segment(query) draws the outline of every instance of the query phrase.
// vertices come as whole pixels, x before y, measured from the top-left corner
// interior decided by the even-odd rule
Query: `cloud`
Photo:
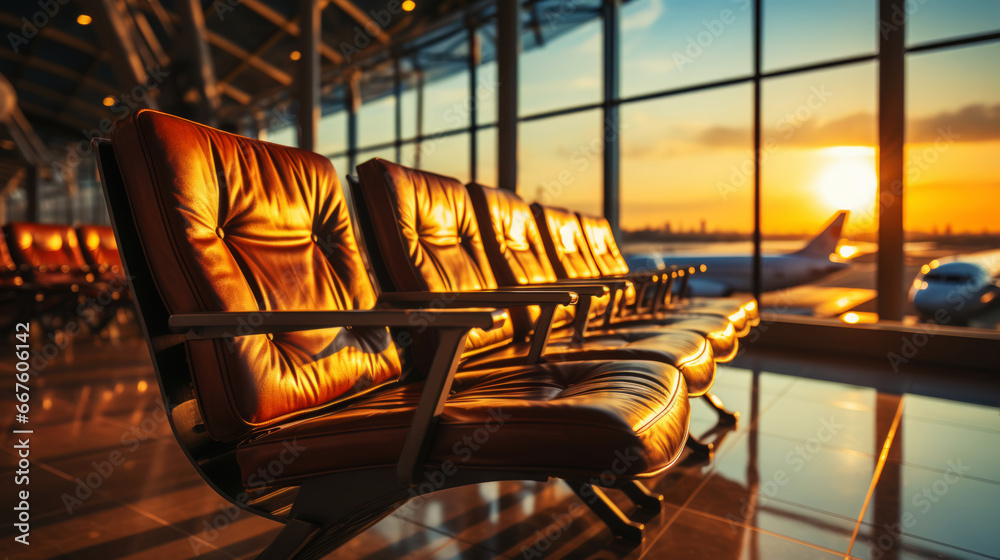
[[[928,117],[912,120],[908,124],[907,140],[914,142],[932,142],[941,137],[943,131],[957,135],[959,140],[963,142],[988,141],[1000,139],[1000,104],[991,105],[979,104],[973,104],[964,107],[955,112],[944,112]]]
[[[798,121],[783,117],[764,129],[763,140],[773,139],[781,148],[815,148],[833,146],[875,145],[877,141],[877,120],[874,114],[867,112],[858,112],[838,118],[824,121],[817,119]],[[636,158],[669,158],[707,150],[746,150],[752,148],[752,130],[748,127],[714,126],[706,128],[693,123],[685,123],[660,128],[661,134],[642,143],[631,141],[625,141],[625,156]],[[972,104],[953,112],[942,112],[932,116],[908,120],[907,126],[907,141],[917,143],[933,142],[942,136],[942,131],[949,135],[956,135],[959,142],[976,142],[1000,140],[1000,105]],[[662,120],[656,115],[638,115],[635,122],[656,122]]]
[[[623,18],[621,24],[621,28],[623,32],[633,32],[646,29],[653,25],[660,17],[664,11],[664,4],[663,0],[650,0],[642,10],[631,13]]]

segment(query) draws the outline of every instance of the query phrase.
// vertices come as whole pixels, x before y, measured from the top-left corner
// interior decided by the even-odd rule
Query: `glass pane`
[[[492,23],[477,30],[477,34],[480,46],[480,56],[481,63],[477,68],[477,87],[475,93],[477,101],[477,123],[481,125],[495,123],[497,119],[497,104],[498,86],[497,67],[495,57],[496,44],[495,33],[495,27]]]
[[[522,34],[523,51],[519,59],[519,115],[529,115],[561,108],[600,102],[602,89],[602,44],[601,19],[593,16],[599,13],[600,2],[581,1],[567,3],[573,10],[561,15],[557,7],[545,8],[538,16],[538,21],[532,19],[528,27],[539,31]],[[586,20],[578,25],[569,25],[576,19]],[[538,43],[539,34],[543,41]]]
[[[856,55],[873,54],[877,51],[877,0],[842,0],[835,2],[824,0],[766,0],[763,5],[763,69],[767,71]]]
[[[429,135],[444,131],[453,130],[469,126],[469,82],[468,71],[464,69],[453,74],[424,83],[423,135]]]
[[[524,199],[598,215],[603,213],[602,194],[602,163],[603,143],[600,111],[594,110],[585,112],[519,123],[518,192]]]
[[[276,130],[266,132],[266,141],[287,146],[297,147],[297,128],[296,124],[291,126],[286,126]]]
[[[751,238],[753,230],[752,89],[749,84],[623,105],[622,111],[621,178],[621,219],[623,250],[632,266],[649,268],[664,258],[671,264],[688,267],[687,261],[723,254],[742,255],[745,261],[752,252]],[[746,267],[732,270],[711,266],[702,277],[725,283],[728,289],[748,293],[750,276]],[[724,272],[726,276],[714,277],[715,272]]]
[[[877,124],[876,115],[876,64],[863,64],[766,80],[763,84],[762,129],[762,224],[764,263],[764,290],[770,292],[761,305],[782,312],[836,318],[855,323],[875,311],[875,259],[877,226],[875,149]],[[843,210],[850,211],[843,226],[839,226]]]
[[[905,279],[913,282],[910,313],[925,320],[995,329],[1000,325],[999,308],[986,306],[996,297],[989,286],[1000,272],[1000,229],[996,216],[1000,197],[1000,75],[994,70],[1000,67],[1000,44],[987,45],[907,55],[907,104],[904,212],[908,259]],[[965,270],[958,264],[936,267],[952,260],[968,261],[972,264]]]
[[[357,164],[359,165],[373,158],[377,157],[391,161],[395,161],[395,148],[392,146],[372,150],[360,151],[358,153],[356,159]],[[356,172],[353,169],[352,172]]]
[[[992,31],[1000,29],[1000,2],[993,0],[923,0],[918,2],[906,2],[907,8],[905,14],[907,44],[910,45],[954,37]]]
[[[621,96],[626,97],[752,74],[752,13],[749,2],[736,3],[731,0],[712,0],[696,2],[677,2],[669,4],[661,0],[635,0],[623,6],[621,14]]]
[[[346,189],[345,177],[349,174],[356,174],[356,170],[353,169],[349,169],[348,163],[348,159],[345,155],[340,157],[334,157],[330,159],[336,171],[338,177],[342,184]]]
[[[403,93],[401,97],[402,101],[402,139],[409,139],[417,136],[417,105],[418,97],[417,93],[418,81],[417,76],[413,69],[413,64],[411,59],[401,59],[401,76]]]
[[[481,184],[489,186],[498,186],[498,170],[496,161],[497,155],[497,138],[498,132],[496,127],[479,130],[477,134],[477,161],[476,180]]]
[[[346,111],[340,111],[321,117],[319,131],[319,139],[317,152],[321,154],[328,155],[346,152],[348,147],[346,139],[347,135],[347,118]]]
[[[469,137],[467,133],[462,133],[448,136],[435,138],[426,140],[418,145],[411,145],[403,148],[404,165],[448,176],[453,177],[465,183],[469,182],[470,178],[469,168],[470,154]]]
[[[358,136],[358,145],[362,148],[369,146],[393,142],[395,138],[395,98],[390,89],[388,94],[369,100],[363,96],[363,100],[357,116]]]

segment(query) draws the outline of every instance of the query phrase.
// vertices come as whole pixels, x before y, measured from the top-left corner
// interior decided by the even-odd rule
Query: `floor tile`
[[[887,464],[880,477],[864,520],[869,527],[876,527],[876,539],[884,533],[903,534],[988,556],[1000,557],[1000,540],[996,534],[997,522],[1000,517],[1000,485],[954,474],[900,464]]]
[[[685,511],[665,530],[647,550],[642,558],[652,560],[663,558],[706,559],[724,559],[728,560],[751,559],[792,558],[802,560],[832,560],[843,556],[747,527],[741,527],[733,532],[725,522],[691,512]]]

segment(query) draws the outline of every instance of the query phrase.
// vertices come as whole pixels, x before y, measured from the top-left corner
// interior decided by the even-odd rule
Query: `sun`
[[[863,146],[835,146],[821,149],[820,153],[828,161],[820,169],[814,182],[814,187],[821,200],[832,210],[860,210],[870,207],[875,202],[877,187],[877,177],[875,167],[875,151],[873,147]]]

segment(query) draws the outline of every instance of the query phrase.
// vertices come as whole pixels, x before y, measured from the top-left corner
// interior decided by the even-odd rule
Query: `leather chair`
[[[720,298],[683,298],[674,301],[671,297],[675,291],[683,296],[686,290],[682,287],[677,290],[666,288],[665,293],[668,309],[697,313],[708,313],[725,316],[735,323],[739,337],[745,336],[751,327],[756,326],[760,323],[758,305],[753,296]],[[664,275],[667,270],[639,271],[630,271],[620,250],[609,223],[605,218],[577,213],[588,246],[603,277],[649,273],[657,274],[663,279],[677,279],[676,273],[670,278]],[[683,277],[682,284],[686,284],[686,278],[699,273],[699,270],[688,270]]]
[[[13,259],[28,276],[36,288],[66,290],[76,292],[92,283],[95,279],[82,253],[76,233],[71,226],[58,224],[46,224],[22,222],[11,222],[3,227],[9,242]]]
[[[563,238],[558,263],[550,259],[543,240],[547,231],[536,223],[531,207],[515,193],[472,183],[467,186],[477,217],[484,230],[483,241],[485,250],[501,285],[540,285],[557,283],[561,279],[568,282],[598,282],[609,277],[628,281],[619,295],[623,306],[635,304],[637,298],[633,282],[639,278],[625,276],[628,272],[627,266],[619,272],[603,273],[588,249],[582,244],[586,241],[578,223],[570,219],[558,229]],[[693,331],[705,337],[712,346],[716,362],[730,361],[737,351],[737,337],[733,326],[726,318],[674,313],[655,322],[637,320],[608,322],[598,331],[589,330],[590,334],[613,335],[635,340],[659,334],[663,327]],[[572,307],[565,314],[572,318]]]
[[[409,293],[424,292],[424,302],[436,302],[443,299],[435,293],[455,291],[491,293],[499,288],[483,242],[468,190],[455,179],[409,168],[376,158],[358,166],[360,180],[353,198],[363,225],[370,225],[365,235],[369,254],[378,254],[392,274],[380,280],[383,289]],[[715,363],[711,345],[703,336],[691,331],[662,329],[653,336],[633,340],[617,335],[595,336],[584,339],[548,338],[555,310],[550,307],[541,313],[538,327],[523,319],[525,314],[512,312],[511,328],[500,330],[489,338],[471,336],[462,358],[464,368],[518,364],[538,360],[551,363],[580,360],[655,360],[677,368],[684,374],[690,396],[704,396],[714,381]],[[583,294],[598,287],[604,294],[605,287],[569,284],[553,289],[570,289]],[[385,293],[384,300],[411,302],[417,298]],[[691,441],[698,453],[707,456],[711,450]],[[517,286],[528,290],[549,289],[553,287]],[[532,346],[539,340],[547,341],[543,349]]]
[[[578,215],[568,210],[533,203],[532,210],[541,231],[544,246],[559,277],[592,277],[603,278],[632,274],[621,255],[609,226],[604,218],[590,218],[589,223],[591,237],[587,237],[588,229],[583,226]],[[756,301],[752,299],[720,298],[699,298],[683,301],[672,301],[673,280],[680,277],[686,285],[688,275],[697,274],[697,270],[678,270],[670,277],[659,276],[666,282],[655,297],[666,301],[668,310],[722,317],[732,322],[738,337],[746,336],[752,326],[759,322],[756,318]],[[602,254],[599,260],[592,255],[591,246]],[[571,231],[574,238],[571,245],[566,245]],[[636,271],[641,275],[649,275],[650,271]],[[660,302],[654,304],[655,312]]]
[[[563,280],[571,282],[592,281],[608,277],[625,278],[629,271],[623,260],[619,263],[607,257],[598,260],[585,244],[587,240],[580,224],[572,214],[559,212],[547,217],[551,221],[544,227],[539,227],[532,208],[515,193],[472,183],[467,186],[473,206],[484,229],[483,244],[496,275],[503,285],[536,286],[557,283],[560,275]],[[587,331],[599,337],[616,336],[631,340],[640,340],[663,333],[664,329],[691,331],[705,337],[712,346],[716,362],[730,361],[737,352],[737,336],[728,318],[675,312],[664,316],[642,319],[620,320],[596,331]],[[738,413],[727,411],[720,399],[706,390],[699,392],[690,391],[692,396],[703,396],[719,417],[720,424],[733,426],[738,420]],[[552,236],[548,235],[553,223],[561,236],[558,259],[550,259],[545,240],[552,242]],[[703,455],[710,454],[712,447],[692,440],[691,447]],[[596,252],[621,255],[616,244],[609,243],[605,252]],[[572,307],[565,314],[572,317]],[[639,279],[634,275],[628,278]]]
[[[383,517],[412,497],[445,488],[488,481],[565,479],[620,537],[641,539],[641,528],[608,501],[595,479],[626,449],[635,458],[609,483],[648,508],[660,503],[632,481],[658,474],[675,462],[683,449],[689,415],[686,383],[675,367],[651,361],[579,362],[455,371],[467,339],[486,345],[509,328],[507,313],[481,305],[489,299],[514,299],[550,306],[575,302],[575,292],[500,291],[490,294],[442,294],[453,309],[387,307],[379,300],[365,268],[336,172],[328,159],[309,152],[239,137],[154,111],[142,110],[114,124],[110,140],[93,141],[120,251],[172,427],[196,469],[216,491],[243,509],[286,525],[259,558],[318,558]],[[437,338],[427,363],[414,359],[415,338],[430,332]],[[485,443],[469,454],[456,445],[485,427],[494,427]]]
[[[98,278],[106,282],[116,281],[124,285],[124,272],[113,230],[110,226],[98,225],[82,225],[77,228],[77,233],[83,249],[83,255],[91,269],[96,272]]]

